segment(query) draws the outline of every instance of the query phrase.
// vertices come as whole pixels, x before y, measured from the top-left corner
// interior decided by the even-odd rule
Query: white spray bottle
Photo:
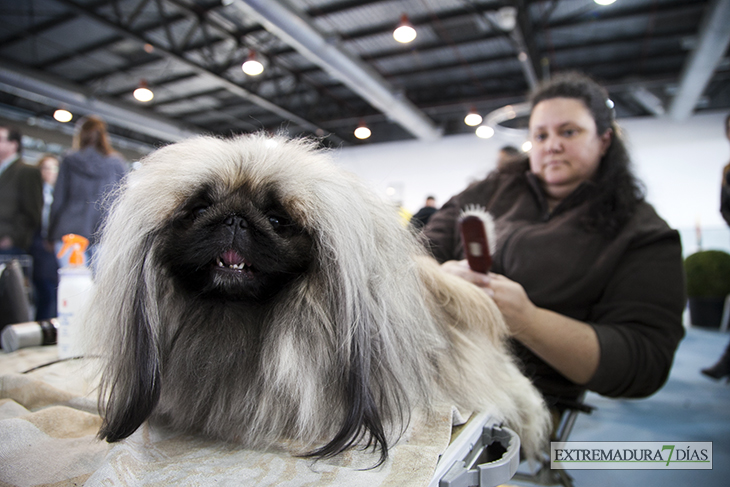
[[[59,258],[71,251],[68,265],[59,269],[59,282],[57,298],[58,318],[58,331],[57,338],[59,357],[62,359],[76,357],[82,354],[79,317],[79,313],[85,304],[90,295],[93,283],[91,270],[85,264],[85,251],[88,245],[88,241],[85,237],[73,234],[63,235],[63,246],[58,254]]]

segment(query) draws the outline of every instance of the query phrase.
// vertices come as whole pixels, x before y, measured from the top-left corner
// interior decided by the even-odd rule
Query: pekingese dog
[[[487,410],[516,429],[527,452],[536,452],[545,438],[549,418],[539,393],[521,373],[505,347],[506,329],[497,307],[485,293],[457,277],[444,274],[400,220],[396,210],[356,178],[335,166],[312,142],[254,135],[227,140],[201,137],[168,146],[151,154],[130,174],[108,214],[95,262],[96,285],[85,320],[94,345],[105,359],[100,399],[103,421],[99,436],[111,442],[128,437],[148,418],[175,429],[262,449],[286,441],[298,456],[331,457],[351,447],[374,448],[381,462],[407,425],[412,410],[445,402],[466,411]]]

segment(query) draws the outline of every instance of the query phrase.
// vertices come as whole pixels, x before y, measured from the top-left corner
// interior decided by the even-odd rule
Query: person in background
[[[73,233],[89,239],[89,249],[86,256],[92,257],[97,232],[103,219],[105,203],[104,198],[120,181],[126,172],[126,165],[121,156],[112,149],[106,127],[106,122],[95,116],[88,116],[79,121],[73,142],[73,151],[63,158],[60,167],[50,213],[48,235],[49,239],[55,243],[56,249],[60,248],[62,236]]]
[[[497,170],[505,170],[511,163],[516,162],[522,159],[522,152],[515,147],[510,145],[506,145],[501,148],[498,152],[497,163]]]
[[[57,316],[58,265],[53,246],[48,240],[48,227],[50,210],[53,199],[53,193],[59,170],[59,158],[52,154],[43,154],[37,164],[43,180],[43,206],[40,230],[36,234],[30,249],[30,253],[33,258],[33,272],[32,276],[35,293],[36,321],[46,320]]]
[[[428,222],[430,218],[437,210],[436,205],[436,201],[435,197],[430,195],[426,197],[425,206],[418,210],[419,211],[410,218],[410,223],[415,230],[419,230],[423,228]]]
[[[22,135],[16,128],[7,126],[0,126],[0,254],[14,255],[27,253],[32,241],[34,234],[40,226],[43,197],[42,196],[42,181],[40,171],[35,167],[25,164],[22,158]]]
[[[713,366],[700,370],[704,375],[717,380],[727,377],[730,382],[730,343],[729,343],[718,361]],[[730,226],[730,162],[723,169],[721,188],[721,206],[720,210],[724,220]],[[730,113],[725,119],[725,135],[730,142]]]
[[[680,238],[644,199],[643,190],[630,169],[630,159],[614,117],[607,91],[585,75],[570,73],[555,76],[532,93],[529,126],[530,153],[509,171],[494,171],[447,202],[432,218],[424,230],[435,258],[442,263],[442,269],[470,281],[492,296],[504,317],[525,374],[530,377],[552,407],[575,401],[587,389],[609,397],[645,397],[657,391],[668,377],[677,347],[684,334],[682,316],[686,300]],[[466,206],[481,205],[495,218],[496,249],[490,274],[481,274],[469,270],[459,238],[459,214]]]
[[[721,184],[721,202],[720,211],[723,218],[729,226],[730,224],[730,161],[723,169]],[[730,142],[730,113],[725,119],[725,134]]]

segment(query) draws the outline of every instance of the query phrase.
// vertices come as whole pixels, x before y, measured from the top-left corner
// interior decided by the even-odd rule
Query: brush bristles
[[[492,256],[496,251],[496,234],[494,220],[492,216],[484,207],[477,205],[468,205],[460,212],[460,219],[463,219],[469,216],[475,216],[483,221],[485,230],[490,253]]]

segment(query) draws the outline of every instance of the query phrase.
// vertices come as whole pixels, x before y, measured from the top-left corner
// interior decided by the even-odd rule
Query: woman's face
[[[55,185],[56,180],[58,175],[59,162],[56,158],[50,157],[46,157],[39,163],[42,178],[44,182],[52,186]]]
[[[583,182],[593,177],[598,169],[601,158],[611,144],[611,129],[602,135],[598,135],[595,122],[590,112],[581,100],[570,98],[552,98],[540,102],[533,108],[529,122],[529,134],[532,145],[530,156],[530,169],[543,183],[549,197],[555,200],[562,200]]]

